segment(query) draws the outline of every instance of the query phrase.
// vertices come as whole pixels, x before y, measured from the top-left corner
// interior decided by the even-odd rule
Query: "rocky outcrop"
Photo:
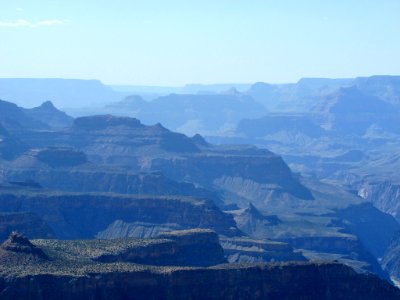
[[[34,245],[25,237],[17,232],[12,232],[7,240],[1,244],[0,249],[0,256],[2,260],[4,259],[7,254],[3,253],[5,252],[7,253],[24,254],[27,256],[31,256],[36,257],[40,259],[48,259],[47,255],[39,248]]]
[[[233,212],[234,218],[238,226],[238,228],[250,236],[257,238],[264,239],[268,236],[266,228],[276,225],[282,222],[276,215],[265,215],[260,212],[252,203],[249,203],[248,207],[244,209],[237,211]]]
[[[178,258],[177,263],[180,265],[203,266],[219,264],[225,262],[224,255],[224,251],[220,244],[218,236],[215,232],[208,230],[188,230],[184,231],[173,231],[159,235],[158,238],[162,238],[174,241],[178,247],[176,254]]]
[[[28,129],[44,129],[49,127],[44,123],[36,120],[27,115],[22,108],[13,103],[1,100],[0,101],[0,121],[7,130],[12,131],[18,131],[23,128]]]
[[[46,101],[39,106],[31,109],[24,109],[24,111],[27,115],[33,119],[41,122],[46,124],[52,128],[61,128],[69,126],[73,124],[73,118],[67,115],[66,113],[59,110],[55,107],[51,101]]]

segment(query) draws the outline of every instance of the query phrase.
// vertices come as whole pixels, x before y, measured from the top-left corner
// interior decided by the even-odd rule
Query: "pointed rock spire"
[[[27,238],[18,232],[14,231],[13,231],[8,238],[0,247],[4,250],[16,253],[19,253],[30,254],[43,259],[47,259],[48,257],[47,256],[42,250],[31,243],[28,238]]]
[[[254,217],[261,218],[263,218],[264,217],[262,213],[250,202],[249,203],[249,204],[247,208],[246,207],[245,212],[249,214]]]

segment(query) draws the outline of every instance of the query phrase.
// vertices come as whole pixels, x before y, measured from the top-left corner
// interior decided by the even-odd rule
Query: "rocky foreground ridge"
[[[232,264],[216,265],[223,262],[215,233],[203,229],[171,233],[155,239],[128,239],[108,241],[102,240],[61,241],[55,240],[29,240],[17,233],[12,233],[7,241],[0,246],[0,299],[188,299],[350,299],[400,299],[400,291],[388,283],[372,275],[358,274],[349,267],[336,263],[306,263]],[[206,265],[215,265],[209,267],[191,267],[191,255],[199,256],[203,249],[214,249],[209,257],[199,257]],[[159,266],[168,261],[172,266]]]

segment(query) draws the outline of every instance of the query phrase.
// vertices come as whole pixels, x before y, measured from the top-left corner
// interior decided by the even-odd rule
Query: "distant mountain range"
[[[61,79],[0,78],[0,99],[7,100],[26,107],[32,107],[37,106],[46,101],[52,101],[57,107],[73,109],[78,114],[82,114],[76,109],[100,108],[105,105],[120,101],[131,95],[139,95],[148,102],[162,96],[166,96],[170,94],[195,95],[220,94],[234,88],[240,93],[247,94],[262,104],[270,111],[290,111],[305,112],[313,105],[316,98],[326,95],[341,87],[356,85],[365,94],[381,98],[397,106],[400,102],[399,93],[399,87],[400,76],[374,76],[345,79],[307,78],[300,79],[297,83],[279,84],[258,83],[248,84],[229,83],[225,84],[191,84],[181,87],[175,87],[115,85],[106,85],[97,80]]]

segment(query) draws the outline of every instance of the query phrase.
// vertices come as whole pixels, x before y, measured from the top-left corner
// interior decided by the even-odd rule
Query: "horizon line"
[[[388,74],[378,74],[366,76],[342,77],[335,77],[337,76],[330,77],[320,76],[322,77],[314,76],[309,76],[301,77],[296,81],[288,81],[280,82],[266,81],[260,80],[252,82],[211,82],[213,83],[202,82],[178,84],[173,84],[169,85],[165,84],[152,84],[118,83],[109,83],[97,78],[87,78],[65,77],[4,77],[0,77],[0,80],[64,80],[93,81],[97,81],[101,83],[106,86],[125,87],[148,87],[171,88],[182,88],[190,86],[202,85],[206,86],[215,85],[252,85],[258,83],[263,83],[279,85],[292,84],[298,83],[302,80],[310,79],[333,80],[350,80],[359,78],[382,77],[400,77],[400,72],[398,75]]]

